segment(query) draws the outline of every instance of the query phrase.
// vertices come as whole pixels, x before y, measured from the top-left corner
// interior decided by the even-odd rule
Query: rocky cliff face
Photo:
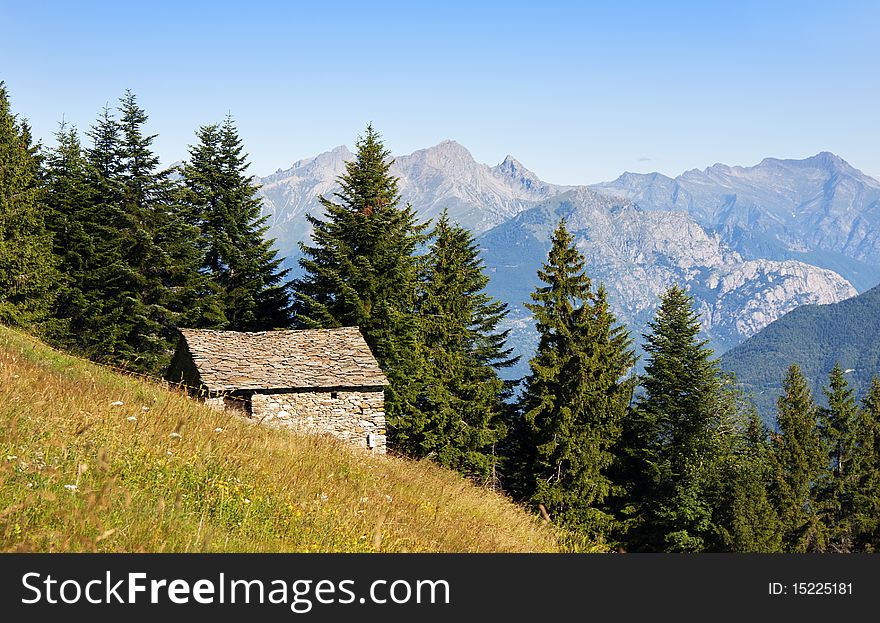
[[[709,334],[716,336],[725,350],[751,336],[795,308],[802,305],[835,303],[856,295],[856,290],[844,279],[832,271],[816,267],[797,261],[750,260],[740,263],[734,261],[726,266],[725,270],[710,275],[706,283],[708,290],[714,293],[712,302],[704,302],[701,306],[703,324]]]

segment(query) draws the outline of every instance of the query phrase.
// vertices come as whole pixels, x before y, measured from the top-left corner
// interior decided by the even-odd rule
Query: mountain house
[[[389,384],[357,327],[332,329],[250,332],[180,329],[181,336],[167,375],[170,381],[184,384],[197,397],[213,408],[235,411],[273,427],[294,429],[304,432],[328,434],[376,453],[386,453],[386,435],[383,387]]]

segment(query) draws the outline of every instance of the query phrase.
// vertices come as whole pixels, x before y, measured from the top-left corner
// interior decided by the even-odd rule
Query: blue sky
[[[510,152],[545,180],[558,183],[588,183],[611,179],[624,171],[658,171],[671,175],[716,163],[752,165],[765,157],[805,157],[823,150],[833,151],[867,173],[880,178],[880,2],[553,2],[159,2],[0,2],[4,23],[0,46],[0,80],[6,81],[15,111],[30,119],[36,135],[49,142],[61,116],[85,131],[105,104],[113,104],[126,88],[133,89],[150,117],[149,130],[160,135],[154,145],[165,163],[183,158],[198,126],[234,114],[257,174],[265,174],[340,144],[349,145],[371,120],[394,153],[407,153],[451,137],[469,148],[477,160],[496,165]]]

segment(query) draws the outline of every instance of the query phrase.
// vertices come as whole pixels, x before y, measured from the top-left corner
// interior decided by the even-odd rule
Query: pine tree
[[[875,376],[868,391],[858,411],[854,436],[856,442],[853,448],[849,471],[852,477],[853,505],[851,521],[853,540],[853,550],[860,551],[880,552],[880,377]]]
[[[199,144],[190,148],[190,159],[181,169],[185,188],[182,197],[187,207],[187,219],[200,229],[199,246],[202,256],[201,269],[212,278],[218,289],[222,313],[211,320],[216,327],[242,331],[256,331],[287,327],[291,325],[290,295],[291,283],[285,281],[288,270],[280,268],[281,262],[273,248],[274,240],[265,238],[267,217],[261,215],[262,201],[255,195],[258,189],[253,176],[247,174],[248,164],[238,132],[230,116],[220,125],[202,126],[197,133]]]
[[[769,432],[753,407],[744,407],[741,393],[730,378],[726,384],[726,403],[731,407],[733,416],[729,425],[735,428],[729,435],[718,435],[719,440],[726,440],[730,446],[719,449],[720,459],[716,473],[717,495],[714,520],[719,538],[713,549],[718,551],[772,553],[782,551],[782,539],[777,512],[770,496],[770,483],[773,476]],[[744,428],[740,429],[739,420],[747,413]]]
[[[573,446],[572,456],[582,452],[575,463],[579,470],[579,510],[574,504],[567,523],[577,525],[595,539],[606,539],[618,526],[609,502],[610,497],[618,493],[621,485],[614,476],[623,423],[634,389],[632,378],[626,376],[633,368],[636,361],[629,333],[625,327],[618,324],[609,307],[605,287],[601,284],[580,310],[577,329],[573,334],[575,339],[575,356],[563,370],[563,376],[573,387],[573,406],[584,429],[579,440]]]
[[[562,367],[572,351],[569,338],[575,310],[582,305],[589,293],[591,282],[583,271],[584,261],[574,246],[572,237],[561,220],[552,237],[552,245],[546,262],[538,272],[539,279],[545,284],[532,293],[533,303],[526,305],[533,313],[539,338],[538,349],[529,362],[530,370],[520,402],[521,416],[513,422],[510,455],[516,458],[516,469],[512,470],[509,487],[517,497],[528,500],[534,495],[537,485],[539,470],[538,446],[542,443],[540,433],[547,428],[544,421],[553,422],[561,420],[560,410],[565,407],[568,397],[563,395]]]
[[[637,517],[628,539],[632,548],[647,551],[701,551],[710,548],[715,534],[712,475],[718,464],[718,416],[721,391],[717,362],[706,340],[699,339],[700,324],[690,296],[680,287],[672,286],[663,296],[659,307],[646,335],[644,348],[648,357],[644,375],[641,379],[642,392],[627,420],[626,442],[633,472],[631,489]]]
[[[159,170],[159,159],[151,150],[155,135],[145,135],[142,130],[148,118],[145,111],[139,106],[133,93],[128,90],[119,102],[120,119],[123,205],[131,244],[126,250],[125,258],[131,270],[135,296],[129,299],[129,328],[126,341],[129,365],[153,372],[164,372],[177,338],[176,326],[197,327],[214,324],[218,317],[217,300],[209,279],[199,271],[201,257],[196,243],[197,231],[186,221],[187,211],[179,202],[179,187],[171,178],[172,169]]]
[[[52,252],[52,238],[45,225],[45,217],[41,203],[44,191],[41,180],[41,159],[38,146],[33,144],[29,126],[12,113],[7,91],[4,83],[0,81],[0,323],[33,328],[48,315],[49,309],[56,295],[59,282],[57,259]]]
[[[815,495],[815,486],[826,467],[827,459],[817,425],[817,408],[810,392],[808,384],[797,365],[793,364],[789,369],[783,383],[783,393],[777,401],[777,413],[778,432],[773,439],[773,461],[775,474],[771,489],[783,532],[783,546],[785,550],[795,552],[822,551],[825,546],[825,534],[819,518]]]
[[[417,452],[417,436],[411,433],[411,422],[419,430],[417,406],[420,367],[419,324],[415,308],[420,259],[414,254],[425,238],[426,224],[418,224],[411,205],[400,206],[397,179],[390,174],[391,156],[372,127],[368,126],[365,135],[358,139],[356,159],[346,163],[346,171],[338,180],[342,190],[334,195],[338,203],[324,197],[319,197],[326,216],[307,215],[312,228],[312,245],[300,244],[304,257],[299,261],[305,274],[295,282],[294,321],[300,327],[319,327],[358,326],[391,384],[386,390],[386,412],[390,429],[390,441],[400,452]]]
[[[501,380],[497,371],[514,365],[517,360],[505,344],[509,331],[499,331],[498,326],[507,315],[507,305],[493,299],[484,291],[488,283],[480,253],[471,233],[459,226],[450,224],[445,210],[431,235],[433,242],[428,253],[418,299],[423,355],[422,389],[417,412],[422,420],[420,429],[410,426],[410,439],[418,441],[418,453],[483,482],[495,483],[499,480],[497,445],[506,433],[505,414],[508,409],[504,401],[512,394],[512,385]]]
[[[90,163],[94,168],[98,177],[92,181],[97,186],[103,182],[102,194],[109,194],[108,200],[121,200],[121,190],[116,183],[120,177],[124,167],[121,156],[121,129],[110,108],[105,106],[95,124],[86,135],[92,140],[92,146],[86,150],[86,155]]]
[[[42,333],[49,341],[58,346],[79,352],[86,350],[83,338],[90,333],[90,296],[99,285],[93,282],[92,275],[96,265],[96,243],[94,235],[99,224],[95,222],[92,212],[99,198],[90,184],[90,171],[75,128],[68,127],[63,122],[55,136],[57,144],[46,156],[45,175],[46,192],[44,202],[47,208],[47,226],[53,234],[54,251],[64,269],[59,294],[52,309],[52,318],[44,323]]]
[[[817,486],[817,502],[828,538],[828,546],[832,551],[849,552],[853,545],[853,527],[854,499],[857,493],[858,479],[852,468],[853,455],[857,440],[855,436],[858,411],[854,392],[849,385],[838,362],[830,374],[828,387],[824,388],[829,407],[819,410],[819,430],[827,456],[826,468]]]
[[[584,271],[585,261],[577,249],[562,220],[554,233],[548,259],[538,274],[543,284],[531,295],[534,302],[526,305],[533,312],[539,337],[538,350],[532,359],[521,404],[522,420],[518,428],[519,491],[533,505],[541,505],[553,520],[594,538],[600,538],[609,532],[612,519],[605,508],[605,501],[611,491],[612,483],[607,473],[613,460],[612,450],[619,437],[621,421],[628,399],[628,384],[621,379],[634,362],[628,335],[616,322],[608,307],[604,289],[591,291],[591,281]]]
[[[124,166],[122,155],[122,139],[120,125],[108,107],[104,107],[96,123],[87,133],[92,144],[84,150],[85,160],[84,170],[86,198],[82,206],[68,206],[67,220],[77,223],[88,238],[81,262],[82,269],[71,275],[84,295],[80,310],[81,322],[72,322],[68,339],[77,351],[92,359],[105,362],[124,363],[131,352],[124,344],[129,320],[126,302],[135,297],[132,273],[125,256],[130,239],[128,232],[131,223],[125,212],[122,178]],[[58,169],[55,174],[62,178],[76,173]],[[66,236],[60,236],[58,244],[67,245]],[[63,199],[53,197],[52,201],[63,204]],[[66,184],[59,180],[59,187]]]

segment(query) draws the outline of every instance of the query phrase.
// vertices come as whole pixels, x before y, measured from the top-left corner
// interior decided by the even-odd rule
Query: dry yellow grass
[[[157,383],[131,378],[58,352],[21,333],[0,326],[0,549],[8,551],[133,551],[162,552],[233,551],[332,552],[505,552],[560,551],[560,535],[502,496],[476,487],[456,474],[429,463],[390,457],[376,457],[348,448],[334,440],[269,430],[209,409]]]

